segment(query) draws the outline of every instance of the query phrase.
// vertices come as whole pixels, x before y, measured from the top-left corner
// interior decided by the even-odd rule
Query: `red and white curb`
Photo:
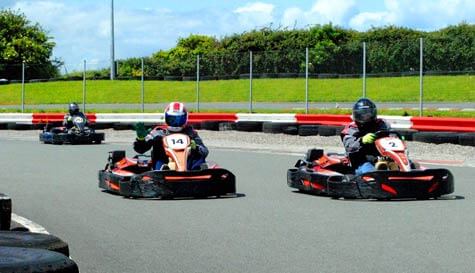
[[[340,126],[345,125],[352,121],[351,115],[302,114],[259,114],[237,113],[190,113],[189,118],[189,123],[212,122],[263,122],[304,124],[312,124]],[[475,132],[475,118],[446,118],[424,117],[398,116],[379,116],[387,121],[393,129],[411,129],[421,131],[469,132]],[[88,119],[93,123],[133,124],[140,121],[141,122],[152,124],[164,123],[164,115],[161,113],[92,113],[87,115]],[[0,115],[0,124],[10,123],[23,124],[42,124],[50,122],[59,122],[63,120],[64,115],[57,113],[33,113],[29,114],[9,113],[4,113]]]

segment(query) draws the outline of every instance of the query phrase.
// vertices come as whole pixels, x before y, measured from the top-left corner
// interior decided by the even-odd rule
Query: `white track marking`
[[[46,234],[50,234],[49,233],[45,228],[38,224],[28,219],[21,216],[17,215],[14,213],[12,213],[11,216],[12,221],[16,222],[22,226],[29,229],[31,231],[30,232]]]

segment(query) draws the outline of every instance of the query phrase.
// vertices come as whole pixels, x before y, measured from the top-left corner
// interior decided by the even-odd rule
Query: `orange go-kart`
[[[110,151],[107,163],[104,169],[99,171],[99,187],[107,191],[120,194],[126,197],[145,198],[160,198],[165,199],[187,197],[232,196],[236,194],[235,180],[235,176],[229,171],[220,167],[216,164],[206,163],[202,165],[200,170],[187,170],[187,162],[190,151],[190,138],[184,134],[172,134],[167,136],[163,137],[163,147],[169,159],[168,164],[164,164],[160,170],[152,170],[152,164],[149,156],[139,155],[132,158],[126,157],[125,151]]]

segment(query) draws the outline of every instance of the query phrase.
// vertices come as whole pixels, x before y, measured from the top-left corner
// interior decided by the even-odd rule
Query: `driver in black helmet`
[[[80,111],[78,104],[73,102],[68,105],[68,112],[64,117],[63,121],[63,125],[66,129],[70,129],[74,126],[73,119],[75,117],[81,117],[87,121],[87,119],[85,115],[81,112]]]
[[[370,100],[366,98],[361,98],[353,106],[352,114],[353,122],[346,126],[341,133],[341,137],[347,154],[353,167],[355,168],[355,174],[358,175],[375,170],[374,164],[375,158],[379,153],[374,144],[376,137],[375,132],[382,130],[389,130],[389,125],[383,120],[377,118],[377,109],[375,104]]]

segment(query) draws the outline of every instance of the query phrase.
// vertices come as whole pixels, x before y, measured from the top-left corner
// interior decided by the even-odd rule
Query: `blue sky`
[[[373,26],[397,25],[424,30],[433,30],[462,22],[475,23],[475,0],[305,0],[295,1],[271,0],[249,1],[224,0],[218,1],[207,0],[189,1],[115,0],[115,10],[116,58],[122,58],[148,56],[161,49],[168,49],[174,46],[178,38],[194,34],[204,34],[219,38],[228,35],[266,26],[300,28],[316,24],[332,23],[344,27],[363,31]],[[64,61],[68,70],[80,70],[82,62],[85,58],[90,66],[106,66],[110,57],[110,0],[0,0],[0,8],[8,8],[21,11],[33,22],[37,22],[46,30],[56,43],[53,56]]]

